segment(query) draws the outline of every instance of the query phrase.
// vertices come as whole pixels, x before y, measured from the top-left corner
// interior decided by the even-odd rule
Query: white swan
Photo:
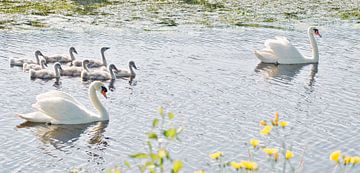
[[[29,72],[30,78],[35,79],[33,78],[46,79],[51,79],[55,78],[59,79],[60,77],[60,70],[62,70],[61,64],[58,62],[54,64],[54,69],[53,71],[48,69],[44,69],[36,71],[31,69]]]
[[[264,63],[287,64],[297,64],[314,63],[318,63],[319,59],[318,47],[315,39],[314,36],[315,35],[321,36],[318,29],[313,26],[312,26],[308,28],[308,34],[309,38],[312,48],[312,52],[313,56],[308,58],[301,55],[299,51],[284,37],[275,37],[275,39],[269,39],[265,41],[265,49],[259,51],[255,50],[255,54],[258,59],[262,62]]]
[[[81,79],[84,81],[89,80],[103,80],[101,81],[110,80],[115,80],[116,78],[115,73],[113,72],[118,71],[118,70],[114,64],[110,64],[108,67],[108,71],[101,70],[91,71],[86,70],[82,71],[81,75]]]
[[[105,121],[109,119],[109,115],[107,111],[100,101],[97,96],[96,91],[100,91],[101,94],[106,98],[107,89],[103,83],[98,81],[95,81],[91,83],[88,91],[89,97],[93,106],[94,106],[97,111],[96,113],[91,112],[90,110],[70,95],[60,91],[52,91],[41,94],[36,97],[37,102],[31,106],[37,111],[25,114],[16,114],[21,118],[31,122],[41,122],[55,124],[81,124],[93,122],[98,121]]]
[[[36,52],[35,50],[35,55],[36,61],[29,59],[18,59],[10,58],[9,60],[10,66],[20,66],[22,67],[24,63],[31,64],[40,64],[40,61],[38,56],[41,55],[39,56],[43,56],[41,52],[38,49]]]
[[[121,78],[125,78],[123,77],[127,78],[129,77],[131,78],[135,78],[136,74],[135,75],[134,69],[138,70],[138,69],[135,64],[134,61],[130,61],[129,64],[129,70],[122,70],[122,69],[115,72],[116,77]]]
[[[75,60],[75,57],[73,53],[74,53],[78,54],[77,53],[76,49],[74,47],[70,47],[69,52],[70,56],[64,55],[58,55],[44,56],[44,57],[48,63],[53,63],[58,62],[63,63],[67,63],[71,62]]]
[[[36,64],[32,64],[24,63],[23,66],[23,71],[26,72],[30,70],[30,69],[37,70],[46,69],[47,65],[46,61],[45,59],[41,59],[40,64],[41,65]]]
[[[87,60],[83,60],[83,66],[81,67],[72,66],[68,67],[63,67],[61,71],[60,70],[60,75],[63,76],[69,76],[76,77],[81,76],[82,71],[89,71],[87,67],[87,64],[90,62]]]
[[[101,52],[102,60],[100,61],[98,60],[88,59],[89,61],[88,67],[91,68],[95,68],[103,66],[107,67],[107,63],[104,53],[107,50],[111,48],[107,47],[103,47],[101,48]],[[72,63],[72,65],[77,66],[82,66],[82,61],[80,60],[74,60]]]

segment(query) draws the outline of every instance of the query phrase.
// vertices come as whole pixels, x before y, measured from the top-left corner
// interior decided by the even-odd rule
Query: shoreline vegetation
[[[133,0],[129,1],[121,0],[53,0],[41,1],[19,0],[0,0],[0,29],[29,28],[64,28],[69,22],[72,26],[89,27],[94,26],[115,27],[113,28],[131,25],[136,25],[144,28],[159,27],[165,26],[169,27],[181,25],[199,25],[207,27],[228,26],[257,27],[263,28],[284,29],[284,23],[299,22],[315,23],[318,24],[324,23],[345,22],[360,23],[360,4],[352,0],[320,1],[309,2],[305,0],[300,0],[296,2],[288,0],[249,0],[239,1],[231,0],[227,1],[223,0],[145,0]]]

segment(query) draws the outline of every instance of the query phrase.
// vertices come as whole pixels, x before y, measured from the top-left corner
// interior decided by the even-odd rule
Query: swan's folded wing
[[[265,41],[265,44],[266,48],[271,49],[274,53],[279,59],[285,59],[297,57],[302,57],[302,56],[294,46],[284,37],[276,37],[276,39],[269,39]]]
[[[84,107],[80,106],[73,102],[59,97],[55,97],[51,98],[38,100],[35,104],[31,105],[37,110],[45,114],[50,117],[63,122],[68,122],[74,121],[80,119],[84,119],[89,118],[89,114],[90,114]]]
[[[275,56],[274,55],[273,51],[269,49],[266,48],[259,51],[256,51],[254,52],[256,56],[261,62],[266,63],[276,63],[277,61],[277,57]]]
[[[74,98],[68,94],[60,91],[52,90],[54,91],[51,91],[37,95],[36,98],[37,101],[44,100],[42,99],[57,98],[61,98],[71,101],[80,106],[84,107],[83,104],[82,104]]]
[[[279,41],[283,44],[285,45],[290,44],[290,43],[286,37],[280,36],[275,36],[275,39]]]

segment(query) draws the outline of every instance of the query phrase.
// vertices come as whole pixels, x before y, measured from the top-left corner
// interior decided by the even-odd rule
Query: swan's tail
[[[30,69],[29,72],[29,77],[31,78],[35,78],[36,74],[36,71],[32,69]]]
[[[16,114],[16,116],[30,122],[49,122],[49,123],[53,120],[48,116],[47,116],[44,114],[37,112],[31,112],[33,113],[21,114]]]
[[[259,52],[258,50],[254,50],[254,53],[259,60],[260,58],[260,60],[264,58]]]

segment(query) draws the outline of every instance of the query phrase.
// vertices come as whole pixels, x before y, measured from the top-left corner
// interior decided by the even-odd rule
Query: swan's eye
[[[107,91],[106,87],[102,86],[101,87],[101,94],[106,98],[107,98],[107,94],[106,96]]]
[[[103,86],[101,86],[101,92],[107,92],[107,88]]]

